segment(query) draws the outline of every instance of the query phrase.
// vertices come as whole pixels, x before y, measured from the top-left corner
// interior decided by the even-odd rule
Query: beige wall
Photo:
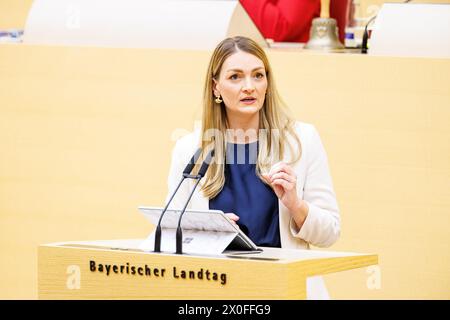
[[[167,51],[77,48],[22,47],[2,45],[0,49],[0,247],[3,256],[0,261],[0,298],[36,298],[36,248],[38,244],[54,241],[144,237],[150,230],[150,225],[137,213],[136,206],[142,204],[160,204],[165,194],[165,181],[172,144],[171,134],[192,128],[193,121],[200,117],[199,105],[203,75],[209,53]],[[450,69],[448,60],[287,54],[277,52],[271,54],[281,92],[299,119],[313,123],[318,127],[328,151],[343,220],[342,238],[332,249],[380,253],[381,289],[368,290],[366,282],[370,280],[368,270],[357,270],[326,277],[333,298],[449,298],[450,277],[449,234],[450,221],[449,168],[450,159],[448,122],[450,101],[448,88]],[[0,29],[23,28],[33,0],[0,0]],[[365,14],[369,5],[380,5],[383,0],[361,0],[361,11]],[[446,0],[421,0],[416,2],[450,3]]]
[[[0,45],[0,253],[0,298],[36,298],[36,253],[38,244],[59,241],[132,238],[144,238],[152,228],[138,212],[138,205],[161,205],[166,192],[166,176],[174,137],[190,129],[201,114],[200,105],[204,74],[210,53],[202,51],[187,51]],[[342,236],[329,250],[379,253],[382,288],[369,290],[367,283],[371,278],[366,269],[350,271],[326,277],[332,297],[346,299],[449,298],[450,278],[450,145],[450,95],[448,88],[450,73],[450,60],[377,57],[354,55],[332,55],[269,51],[280,92],[298,119],[316,124],[327,150],[342,217]]]
[[[29,10],[34,0],[0,0],[0,29],[10,29],[14,28],[23,29],[25,26],[26,21]]]
[[[379,10],[383,4],[384,3],[401,3],[406,1],[404,0],[354,0],[356,4],[359,4],[359,9],[358,16],[363,17],[371,16],[373,14],[373,10],[378,8]],[[411,3],[440,3],[449,4],[450,0],[412,0]]]

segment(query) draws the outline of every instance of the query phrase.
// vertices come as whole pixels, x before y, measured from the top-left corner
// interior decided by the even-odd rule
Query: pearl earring
[[[218,97],[217,95],[215,101],[218,105],[219,104],[223,101],[220,96],[219,94]]]

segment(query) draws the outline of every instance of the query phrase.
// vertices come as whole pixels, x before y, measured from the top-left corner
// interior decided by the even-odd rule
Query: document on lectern
[[[262,251],[245,235],[239,227],[235,224],[220,210],[186,210],[182,217],[181,225],[183,232],[183,252],[189,254],[214,255],[219,255],[224,253],[253,252],[258,252]],[[165,213],[162,220],[161,225],[162,234],[161,239],[161,252],[174,253],[176,250],[176,231],[181,211],[176,209],[168,209]],[[148,207],[140,206],[139,209],[152,224],[157,225],[163,209],[158,207]],[[140,249],[146,251],[154,251],[154,244],[155,230],[140,244]]]

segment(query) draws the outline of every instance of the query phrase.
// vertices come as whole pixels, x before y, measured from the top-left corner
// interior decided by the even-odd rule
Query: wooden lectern
[[[306,277],[320,275],[378,264],[377,254],[358,254],[358,253],[266,248],[261,253],[225,254],[218,256],[182,255],[145,252],[138,249],[142,239],[53,243],[39,246],[38,255],[38,295],[40,299],[189,299],[306,299]]]

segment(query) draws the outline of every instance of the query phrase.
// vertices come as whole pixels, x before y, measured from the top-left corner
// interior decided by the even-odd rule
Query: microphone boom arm
[[[197,180],[197,181],[189,196],[189,197],[181,213],[178,221],[178,225],[176,233],[176,254],[182,254],[182,234],[181,223],[182,217],[186,210],[188,204],[192,196],[200,181],[205,175],[211,163],[214,156],[214,149],[212,149],[207,155],[200,168],[197,174],[192,176],[190,175],[183,175],[186,177],[192,178]]]
[[[182,218],[191,199],[195,190],[199,183],[202,177],[201,176],[197,176],[197,181],[189,196],[188,200],[187,200],[185,205],[180,214],[176,234],[176,254],[182,254],[182,235],[181,222]]]
[[[184,181],[186,178],[183,174],[183,176],[168,202],[167,203],[161,214],[156,228],[155,235],[154,251],[157,252],[161,252],[161,233],[162,233],[161,229],[161,225],[162,219],[172,200],[176,194],[181,185]]]
[[[161,225],[162,219],[170,204],[181,185],[186,178],[195,178],[198,176],[190,174],[194,167],[197,161],[201,154],[202,150],[203,149],[199,148],[192,157],[183,171],[182,178],[173,193],[162,212],[160,217],[155,231],[154,252],[161,252],[161,236],[162,230]]]

